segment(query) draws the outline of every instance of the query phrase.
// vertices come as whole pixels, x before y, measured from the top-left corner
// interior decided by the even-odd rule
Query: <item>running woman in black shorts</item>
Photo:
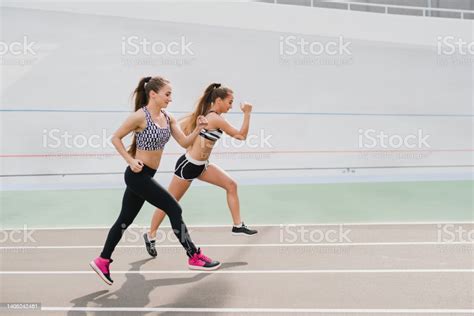
[[[233,221],[232,234],[246,236],[253,235],[258,232],[246,226],[241,220],[239,200],[237,190],[237,183],[223,170],[215,164],[210,164],[208,160],[215,144],[220,138],[224,132],[235,139],[245,140],[249,130],[250,116],[252,105],[244,102],[240,107],[244,115],[244,120],[240,129],[236,129],[220,115],[226,113],[232,108],[233,99],[233,92],[230,88],[224,87],[217,83],[209,85],[199,100],[195,111],[182,122],[183,130],[186,135],[190,135],[196,128],[200,129],[199,136],[187,149],[186,154],[180,157],[176,163],[175,174],[167,190],[179,201],[190,186],[193,179],[197,178],[201,180],[218,186],[226,190],[228,206],[231,212]],[[155,241],[157,230],[167,213],[157,207],[154,214],[149,232],[144,234],[145,243],[148,253],[152,256],[156,256]],[[201,128],[196,125],[196,119],[201,116],[207,118],[208,124],[207,128]]]
[[[187,136],[183,133],[175,118],[164,110],[172,100],[172,89],[168,80],[160,77],[146,77],[141,80],[135,90],[135,112],[129,116],[119,129],[113,135],[112,142],[116,149],[129,165],[125,172],[125,182],[127,186],[123,197],[120,215],[109,231],[102,253],[90,263],[91,268],[110,286],[113,282],[110,276],[110,270],[109,266],[112,261],[111,256],[124,231],[133,221],[146,201],[161,209],[169,216],[174,233],[186,251],[188,258],[188,265],[189,269],[212,270],[219,268],[220,263],[212,260],[201,253],[191,240],[186,226],[182,218],[182,210],[176,199],[159,184],[153,178],[159,166],[163,150],[171,135],[182,147],[186,148],[194,142],[202,128],[207,127],[207,120],[199,115],[194,122],[196,126]],[[131,132],[134,132],[133,142],[129,150],[125,149],[122,139]]]

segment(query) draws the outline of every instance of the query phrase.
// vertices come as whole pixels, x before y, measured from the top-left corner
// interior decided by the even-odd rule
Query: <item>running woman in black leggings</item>
[[[172,135],[180,145],[185,148],[192,144],[201,129],[207,126],[207,120],[201,116],[196,121],[196,128],[192,133],[186,136],[181,130],[175,118],[164,110],[172,100],[172,89],[168,80],[160,77],[146,77],[141,80],[135,91],[135,110],[115,133],[112,138],[112,142],[116,149],[129,165],[125,172],[125,182],[127,186],[123,197],[120,215],[110,230],[100,257],[93,260],[90,265],[107,284],[111,285],[113,281],[110,276],[109,266],[112,261],[111,256],[123,233],[131,224],[146,201],[163,210],[169,217],[174,232],[179,241],[185,249],[188,257],[188,267],[192,269],[205,270],[213,270],[219,267],[220,263],[205,256],[192,242],[182,218],[182,210],[175,198],[153,179],[160,162],[165,145]],[[125,149],[122,139],[131,132],[135,133],[132,144],[129,150]]]

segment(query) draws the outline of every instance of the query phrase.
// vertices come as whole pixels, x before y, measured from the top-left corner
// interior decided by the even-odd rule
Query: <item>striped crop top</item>
[[[214,129],[210,130],[206,129],[202,129],[199,134],[200,136],[205,138],[214,142],[218,140],[222,137],[223,132],[222,130],[218,128],[219,129]],[[211,110],[206,114],[214,113],[219,114],[215,111]]]
[[[212,141],[214,141],[214,142],[218,140],[222,137],[223,131],[220,129],[206,130],[208,129],[202,129],[199,134],[200,136]]]
[[[168,115],[165,111],[161,111],[164,115],[167,122],[166,127],[161,127],[156,124],[152,119],[151,115],[148,110],[146,106],[141,107],[145,113],[146,117],[146,128],[140,132],[136,132],[136,141],[137,149],[141,150],[148,151],[162,150],[165,146],[165,145],[169,140],[171,135],[170,124],[170,119]]]

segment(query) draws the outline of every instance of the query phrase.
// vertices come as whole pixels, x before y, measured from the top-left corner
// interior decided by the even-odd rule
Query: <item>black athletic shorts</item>
[[[200,176],[206,169],[208,165],[208,160],[204,161],[199,161],[194,159],[187,153],[179,158],[176,164],[174,174],[178,177],[185,180],[191,181],[196,178]]]

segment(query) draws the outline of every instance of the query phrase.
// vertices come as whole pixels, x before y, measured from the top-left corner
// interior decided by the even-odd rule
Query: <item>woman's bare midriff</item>
[[[194,159],[200,161],[207,161],[212,152],[213,147],[215,142],[206,139],[200,136],[198,136],[191,147],[189,147],[187,151],[190,156]]]
[[[151,168],[156,170],[159,167],[163,151],[164,150],[151,151],[147,151],[139,150],[137,149],[135,157],[135,159],[141,160],[145,165]]]

